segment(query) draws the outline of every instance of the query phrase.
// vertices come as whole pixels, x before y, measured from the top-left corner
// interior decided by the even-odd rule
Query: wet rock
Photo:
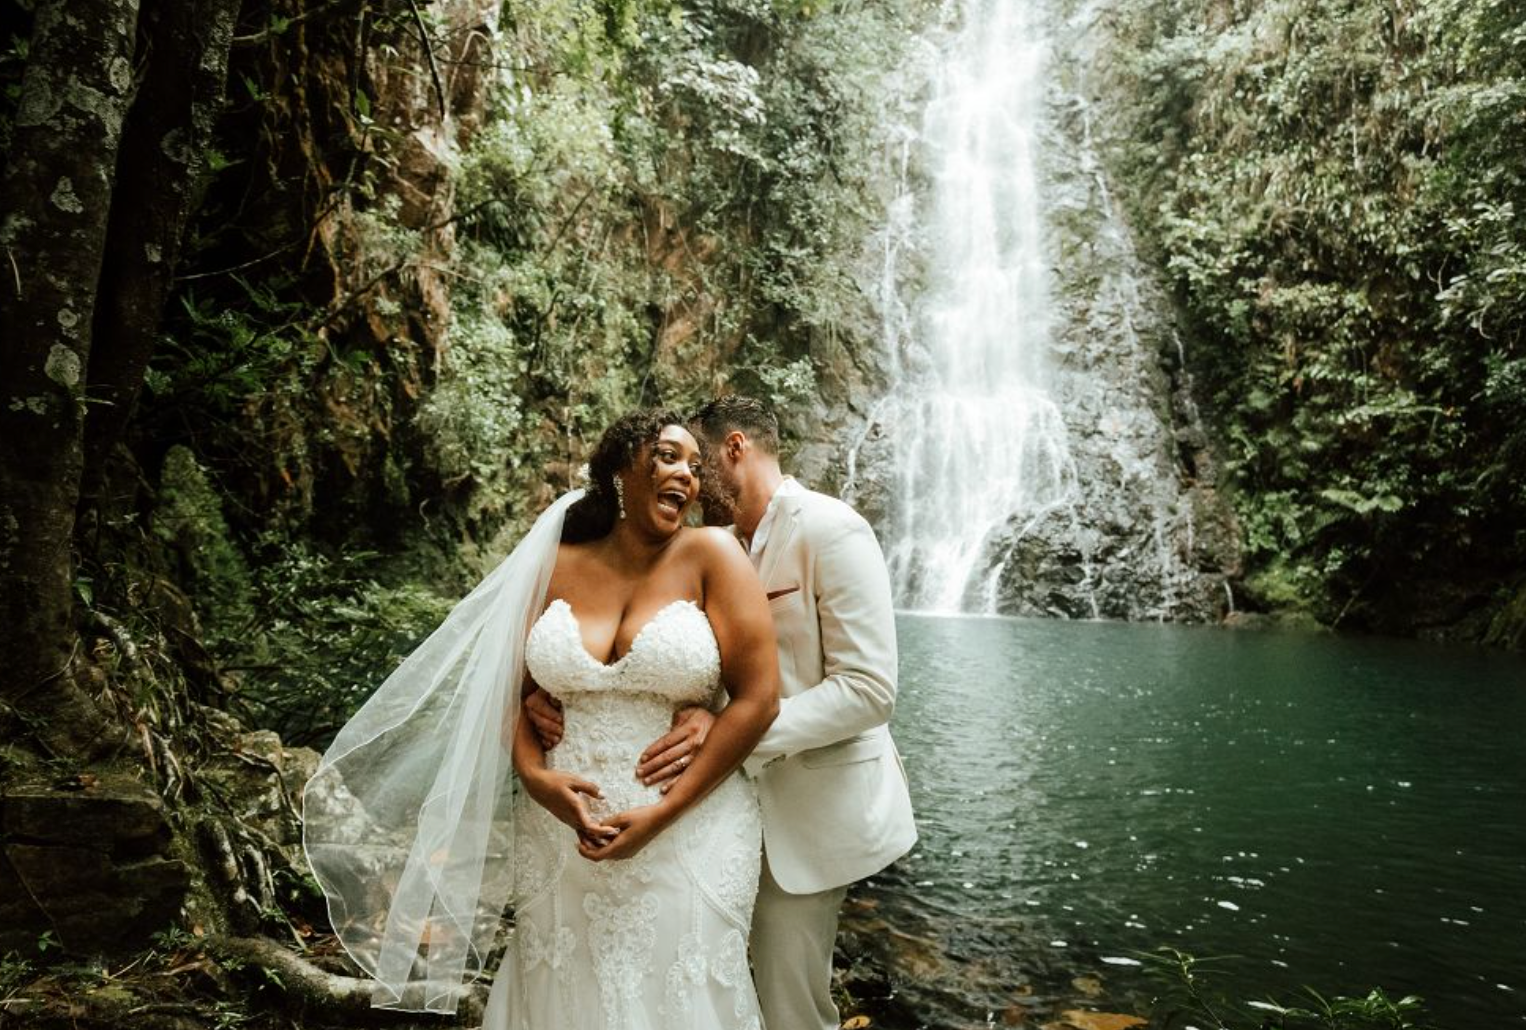
[[[1250,630],[1279,630],[1312,633],[1328,633],[1332,631],[1308,613],[1283,611],[1270,613],[1254,612],[1237,612],[1229,614],[1222,622],[1228,628]]]
[[[295,868],[305,868],[305,861],[301,853],[301,796],[304,785],[316,770],[321,755],[309,748],[285,746],[277,734],[267,730],[245,732],[235,724],[229,734],[234,746],[230,752],[214,756],[200,770],[201,776],[215,785],[242,822],[263,834],[267,841],[278,846],[285,861]]]
[[[29,841],[103,849],[117,856],[151,855],[165,850],[171,835],[164,805],[155,793],[134,781],[104,785],[93,779],[60,781],[62,785],[28,785],[9,788],[0,802],[0,827],[8,841]]]
[[[1071,979],[1071,986],[1087,998],[1096,998],[1101,996],[1103,992],[1103,985],[1097,977],[1091,976],[1078,976]]]
[[[56,782],[25,782],[9,785],[0,800],[0,949],[33,950],[40,935],[51,931],[62,945],[76,952],[109,953],[133,947],[147,934],[169,925],[176,918],[190,885],[191,869],[170,854],[172,835],[163,803],[150,789],[126,773],[104,772],[72,777]]]
[[[181,862],[156,856],[129,862],[116,861],[110,855],[85,847],[9,844],[5,849],[5,858],[46,922],[34,922],[33,941],[40,930],[51,929],[63,945],[75,951],[112,950],[115,944],[126,945],[172,923],[188,887],[188,868]]]
[[[1094,1012],[1082,1010],[1067,1010],[1061,1014],[1062,1021],[1058,1024],[1046,1024],[1046,1026],[1057,1026],[1073,1030],[1129,1030],[1147,1026],[1148,1021],[1144,1018],[1129,1014],[1121,1013]]]
[[[1492,619],[1487,631],[1483,636],[1484,643],[1495,645],[1515,650],[1526,650],[1526,582],[1517,587],[1510,602],[1500,607]]]

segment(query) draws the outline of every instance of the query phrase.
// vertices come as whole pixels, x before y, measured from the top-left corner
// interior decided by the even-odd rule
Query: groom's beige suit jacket
[[[775,520],[761,550],[759,569],[778,634],[782,700],[779,714],[746,763],[757,782],[762,807],[765,850],[770,871],[781,888],[796,895],[840,887],[878,871],[909,850],[917,838],[905,773],[888,728],[897,691],[897,650],[889,579],[882,553],[869,524],[846,503],[812,491],[792,491],[777,496]]]

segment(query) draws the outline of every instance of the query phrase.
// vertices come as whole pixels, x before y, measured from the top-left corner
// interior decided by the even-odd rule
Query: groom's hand
[[[666,793],[671,786],[671,781],[687,768],[704,743],[715,720],[714,714],[702,707],[688,707],[675,712],[673,727],[670,732],[650,745],[642,754],[636,771],[638,779],[645,785],[662,784],[661,792]]]
[[[564,721],[561,703],[538,686],[533,692],[524,698],[524,709],[543,748],[548,751],[554,748],[562,738],[564,730]]]

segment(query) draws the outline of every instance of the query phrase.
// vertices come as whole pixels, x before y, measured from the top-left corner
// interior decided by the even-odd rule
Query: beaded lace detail
[[[706,615],[692,600],[680,599],[663,606],[637,633],[625,655],[606,665],[586,652],[575,613],[567,601],[554,599],[531,630],[526,649],[527,666],[538,684],[565,703],[569,696],[617,692],[647,694],[677,705],[703,703],[711,699],[718,681],[720,667],[718,649]],[[570,640],[576,647],[565,646]]]
[[[487,1015],[486,1030],[512,1026],[564,1030],[757,1030],[761,1025],[746,959],[746,938],[761,865],[761,819],[755,792],[748,780],[733,774],[630,860],[592,863],[578,855],[573,831],[523,795],[516,821],[515,939],[509,957],[515,974]],[[564,738],[547,756],[548,765],[595,782],[604,796],[588,805],[596,818],[659,801],[661,793],[636,781],[633,772],[643,749],[667,731],[678,707],[718,703],[720,653],[706,614],[693,601],[674,601],[663,608],[638,632],[625,656],[606,665],[586,652],[573,608],[556,599],[534,624],[526,644],[526,663],[535,681],[563,703]]]

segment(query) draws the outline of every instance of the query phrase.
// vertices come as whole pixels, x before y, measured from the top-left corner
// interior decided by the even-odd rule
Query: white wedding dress
[[[577,854],[575,833],[521,793],[515,813],[515,927],[488,1003],[483,1030],[762,1030],[747,958],[748,931],[761,867],[761,821],[755,790],[740,774],[733,774],[629,860],[593,863]],[[548,764],[598,783],[604,798],[591,804],[596,816],[656,802],[662,795],[636,780],[634,771],[643,748],[668,731],[676,708],[715,701],[719,680],[719,653],[705,612],[689,601],[675,601],[659,611],[640,631],[625,655],[608,666],[587,654],[572,607],[556,599],[536,621],[526,642],[525,663],[537,683],[564,703],[564,740],[547,755]]]

